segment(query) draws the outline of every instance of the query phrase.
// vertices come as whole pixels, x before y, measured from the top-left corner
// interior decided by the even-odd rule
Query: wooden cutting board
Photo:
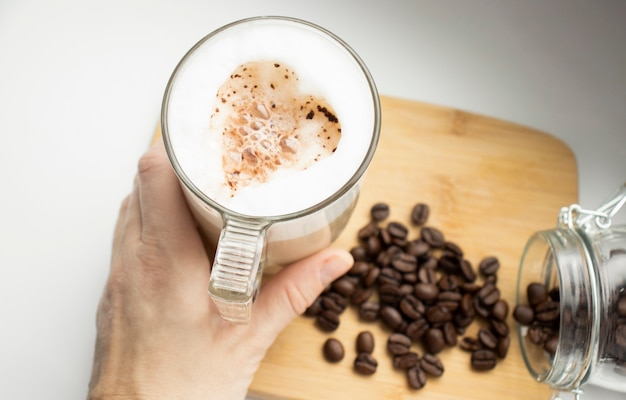
[[[382,129],[379,147],[367,173],[357,207],[346,229],[334,245],[347,249],[357,245],[356,232],[369,221],[369,209],[376,202],[386,201],[392,209],[389,220],[408,224],[411,208],[418,202],[430,204],[431,212],[427,225],[441,229],[449,240],[461,246],[467,259],[475,266],[486,256],[497,256],[501,263],[498,284],[503,296],[513,308],[519,262],[526,241],[534,231],[554,228],[559,208],[576,202],[578,197],[577,169],[574,155],[564,143],[544,133],[511,123],[444,107],[386,97],[382,97]],[[422,396],[428,399],[520,399],[537,400],[550,398],[550,389],[545,385],[534,382],[528,373],[522,359],[516,332],[512,328],[511,345],[507,358],[489,372],[475,372],[469,366],[469,354],[457,348],[446,349],[438,355],[446,368],[441,378],[430,378],[424,388],[418,391],[409,388],[404,373],[394,369],[385,345],[390,331],[379,323],[367,323],[359,320],[355,308],[342,313],[339,329],[331,333],[320,332],[311,318],[301,317],[288,326],[269,350],[250,388],[250,394],[255,398],[316,399],[410,399]],[[356,355],[355,342],[357,334],[368,329],[375,335],[376,345],[373,355],[378,361],[377,373],[367,377],[355,374],[351,366]],[[327,337],[335,337],[343,343],[346,351],[345,359],[336,364],[329,364],[322,358],[322,346]],[[466,333],[474,336],[480,324],[475,322]],[[412,228],[409,235],[413,239],[420,232]],[[510,315],[508,321],[511,328],[516,325]]]

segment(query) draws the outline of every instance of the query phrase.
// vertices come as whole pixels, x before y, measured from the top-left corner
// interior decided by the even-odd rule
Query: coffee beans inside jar
[[[458,244],[447,240],[444,232],[435,227],[427,225],[430,209],[425,203],[418,203],[409,215],[410,225],[394,221],[383,223],[390,216],[390,207],[384,203],[377,203],[370,210],[370,222],[358,231],[357,238],[359,244],[350,250],[355,262],[348,272],[331,284],[307,310],[305,315],[315,318],[318,328],[329,333],[340,327],[340,315],[351,306],[357,310],[359,319],[365,322],[379,321],[388,332],[387,349],[393,368],[405,371],[408,387],[421,390],[426,384],[427,376],[438,377],[444,373],[444,363],[438,355],[444,349],[456,346],[469,353],[468,362],[470,368],[475,371],[492,370],[507,354],[510,343],[509,328],[507,322],[509,307],[496,284],[500,263],[497,257],[489,255],[480,260],[475,269]],[[357,356],[354,362],[354,372],[369,375],[375,373],[378,363],[372,355],[373,337],[370,332],[361,332],[356,339]],[[475,322],[481,326],[476,336],[465,335],[466,331]],[[420,231],[414,238],[410,233],[411,225]]]

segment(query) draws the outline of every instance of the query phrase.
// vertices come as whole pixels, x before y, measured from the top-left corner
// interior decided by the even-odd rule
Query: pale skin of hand
[[[271,344],[291,320],[304,312],[325,287],[349,269],[353,261],[349,253],[339,249],[329,248],[285,268],[266,281],[255,303],[251,323],[238,326],[221,319],[207,293],[210,270],[210,263],[177,179],[172,170],[161,141],[141,157],[132,192],[122,203],[114,234],[111,269],[97,312],[97,334],[92,377],[89,386],[88,399],[244,399],[255,372]]]

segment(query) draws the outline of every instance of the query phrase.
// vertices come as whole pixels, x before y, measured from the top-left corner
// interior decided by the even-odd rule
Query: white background
[[[93,351],[95,310],[107,273],[112,232],[120,202],[130,189],[138,157],[146,149],[159,116],[161,99],[168,77],[181,56],[204,35],[226,23],[249,16],[277,14],[308,19],[338,34],[362,56],[375,78],[381,94],[419,100],[480,113],[533,127],[557,136],[572,148],[578,161],[581,205],[593,208],[626,178],[626,2],[618,0],[453,1],[285,0],[214,2],[203,0],[150,1],[112,0],[96,2],[73,0],[42,1],[0,0],[0,213],[0,399],[84,399]],[[590,389],[586,399],[616,399],[621,396]]]

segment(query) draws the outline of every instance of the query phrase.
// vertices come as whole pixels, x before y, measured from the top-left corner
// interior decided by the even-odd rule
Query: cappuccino
[[[192,185],[209,198],[230,211],[250,216],[280,216],[312,208],[342,190],[368,161],[368,153],[374,140],[376,111],[371,87],[361,65],[344,45],[308,26],[300,24],[273,24],[260,20],[218,31],[192,49],[170,83],[167,116],[168,138],[180,168]]]

